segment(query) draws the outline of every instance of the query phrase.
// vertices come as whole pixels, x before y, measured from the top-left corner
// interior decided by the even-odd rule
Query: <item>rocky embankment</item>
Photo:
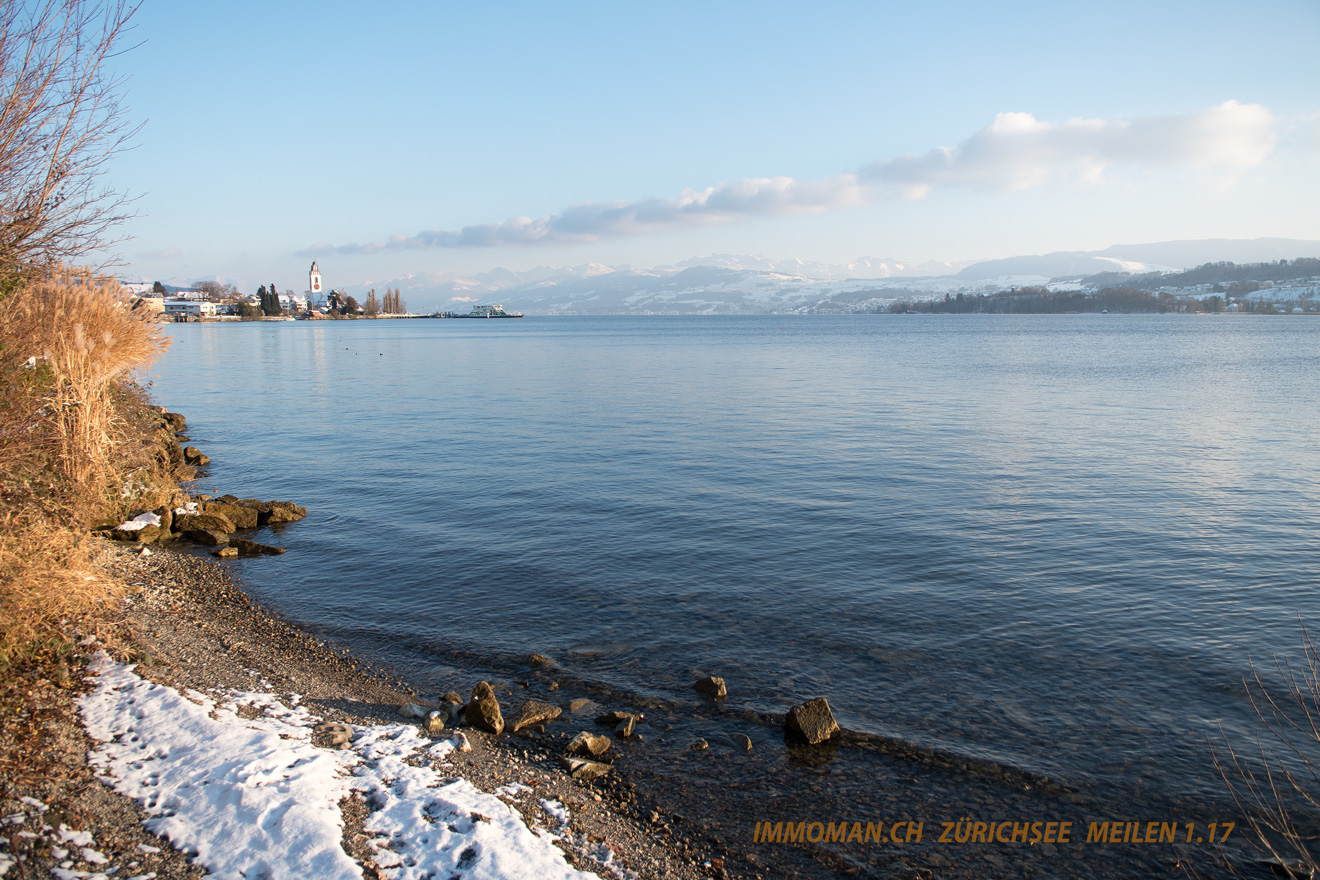
[[[238,497],[229,494],[214,498],[209,495],[189,496],[181,487],[176,503],[141,511],[122,523],[100,523],[94,532],[112,540],[142,544],[163,543],[179,540],[214,548],[213,554],[219,558],[284,554],[284,549],[237,537],[235,533],[298,521],[308,515],[305,508],[291,502]],[[158,408],[159,424],[153,437],[160,460],[180,484],[195,480],[211,459],[194,446],[187,445],[185,416]]]

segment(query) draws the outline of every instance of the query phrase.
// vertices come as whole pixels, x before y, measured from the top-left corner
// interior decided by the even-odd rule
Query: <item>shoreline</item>
[[[491,682],[507,720],[529,699],[561,706],[565,713],[538,730],[492,735],[462,725],[473,751],[452,756],[451,770],[486,792],[517,784],[536,794],[513,804],[531,825],[546,820],[537,800],[547,796],[569,808],[573,822],[564,832],[572,862],[603,877],[888,877],[1071,876],[1081,869],[1095,877],[1178,876],[1191,863],[1205,875],[1217,876],[1221,866],[1205,848],[1181,845],[1145,849],[977,844],[952,848],[936,841],[942,819],[993,817],[1072,821],[1075,830],[1102,813],[1099,795],[1008,767],[846,730],[820,746],[795,745],[784,738],[781,718],[708,699],[667,700],[619,691],[540,662],[467,653],[448,657],[446,688],[467,697],[480,679]],[[141,675],[162,685],[205,693],[261,690],[307,706],[327,722],[361,725],[404,724],[398,709],[407,702],[440,703],[438,695],[422,697],[398,674],[317,636],[315,624],[299,626],[250,598],[224,562],[172,545],[104,542],[105,566],[129,591],[111,626]],[[88,738],[73,704],[79,673],[71,671],[72,688],[54,687],[49,695],[58,730],[57,777],[79,780],[58,810],[78,815],[99,843],[125,841],[116,852],[151,846],[161,853],[144,853],[143,868],[168,878],[197,877],[197,868],[141,826],[146,813],[96,780],[87,766]],[[759,840],[762,823],[873,822],[925,822],[927,838],[891,846],[835,840],[767,844]],[[559,758],[575,732],[608,733],[595,718],[612,710],[646,714],[636,737],[617,737],[612,771],[592,783],[571,778]],[[368,866],[370,851],[360,831],[368,809],[362,804],[345,804],[344,849]],[[22,810],[21,795],[43,799],[40,786],[23,791],[0,790],[5,816]],[[0,741],[0,760],[20,753],[19,745]],[[1168,814],[1171,802],[1150,808]],[[451,724],[435,741],[454,735]],[[614,867],[599,863],[603,851]]]
[[[303,704],[324,721],[364,726],[409,724],[397,712],[418,696],[389,673],[319,639],[250,600],[221,563],[170,548],[154,547],[148,556],[123,544],[106,546],[104,566],[132,590],[110,624],[129,645],[123,659],[136,663],[141,678],[187,693],[270,692],[288,705]],[[531,827],[550,827],[560,834],[570,863],[604,877],[674,877],[683,880],[726,876],[705,863],[721,864],[718,848],[686,832],[649,819],[619,773],[589,783],[569,777],[556,758],[562,733],[494,736],[466,725],[460,728],[472,751],[449,754],[447,770],[487,792],[515,784],[527,789],[508,801]],[[33,814],[23,829],[34,828],[33,799],[44,804],[73,830],[91,832],[97,848],[114,859],[139,863],[127,871],[138,874],[154,871],[157,878],[195,878],[204,871],[142,825],[148,816],[135,801],[116,793],[95,778],[85,759],[95,744],[86,733],[73,701],[87,689],[74,680],[69,688],[45,687],[41,712],[52,739],[44,751],[49,764],[38,778],[10,777],[0,794],[4,815]],[[361,829],[366,807],[345,804],[344,849],[362,864],[365,878],[379,877]],[[571,824],[557,828],[536,804],[547,797],[569,808]],[[26,849],[28,871],[56,868],[59,863],[39,847]],[[0,760],[15,766],[25,745],[6,736],[0,743]],[[436,743],[455,735],[452,727],[435,736]]]

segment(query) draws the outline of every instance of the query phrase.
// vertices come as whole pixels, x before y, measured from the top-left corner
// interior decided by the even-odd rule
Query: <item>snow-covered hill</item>
[[[856,311],[874,309],[896,299],[939,295],[949,291],[990,292],[1014,286],[1041,285],[1103,272],[1173,271],[1219,260],[1241,263],[1320,256],[1320,242],[1283,239],[1215,240],[1115,245],[1100,251],[1021,256],[975,263],[916,262],[866,257],[844,264],[772,259],[760,256],[715,254],[646,269],[593,263],[572,267],[539,267],[521,272],[501,268],[469,276],[432,272],[367,283],[364,287],[399,288],[413,311],[439,309],[465,312],[473,303],[493,301],[530,314],[716,314]]]

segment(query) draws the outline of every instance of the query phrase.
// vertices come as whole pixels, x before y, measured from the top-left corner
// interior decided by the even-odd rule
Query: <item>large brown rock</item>
[[[262,501],[258,499],[242,499],[236,502],[240,505],[257,511],[260,525],[279,524],[297,521],[306,516],[307,512],[305,508],[290,502],[278,501]]]
[[[486,682],[482,681],[475,686],[472,698],[467,707],[464,718],[467,724],[494,734],[500,734],[504,728],[504,722],[497,699],[491,686]]]
[[[203,504],[201,508],[203,513],[214,513],[225,517],[238,529],[248,529],[257,528],[259,524],[259,515],[257,511],[244,506],[216,501],[210,501]]]
[[[188,446],[183,449],[185,461],[189,464],[197,466],[203,466],[208,465],[211,461],[209,457],[193,446]]]
[[[270,511],[266,519],[266,524],[278,524],[298,521],[307,515],[307,509],[290,502],[272,501]]]
[[[608,752],[612,745],[612,741],[609,737],[593,734],[587,731],[582,731],[569,742],[564,754],[571,756],[576,756],[588,758],[597,758]]]
[[[182,432],[186,430],[186,420],[183,415],[162,410],[161,415],[162,420],[169,429],[174,432]]]
[[[558,717],[562,712],[562,708],[536,700],[528,700],[523,704],[518,714],[508,725],[509,732],[517,732],[525,728],[551,721]]]
[[[229,535],[219,531],[200,529],[193,529],[182,533],[183,537],[197,544],[205,546],[218,546],[226,544],[229,540]]]
[[[185,463],[183,447],[173,435],[167,431],[161,431],[156,434],[156,442],[161,451],[161,458],[164,463],[172,467],[178,467]]]
[[[194,530],[206,530],[223,532],[227,534],[236,531],[235,525],[226,517],[221,514],[207,511],[202,513],[177,515],[174,519],[173,526],[174,531],[183,533]]]
[[[785,727],[792,734],[811,744],[818,744],[827,740],[840,729],[833,716],[826,698],[817,698],[792,708],[786,716]]]

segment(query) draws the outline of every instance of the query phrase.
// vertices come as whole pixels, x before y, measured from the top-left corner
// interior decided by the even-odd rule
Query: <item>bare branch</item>
[[[107,161],[124,149],[141,128],[126,122],[119,97],[124,81],[107,73],[104,62],[114,54],[137,7],[123,0],[38,0],[0,4],[0,171],[0,271],[7,275],[22,269],[71,261],[115,242],[112,229],[128,217],[128,197],[101,184]]]

